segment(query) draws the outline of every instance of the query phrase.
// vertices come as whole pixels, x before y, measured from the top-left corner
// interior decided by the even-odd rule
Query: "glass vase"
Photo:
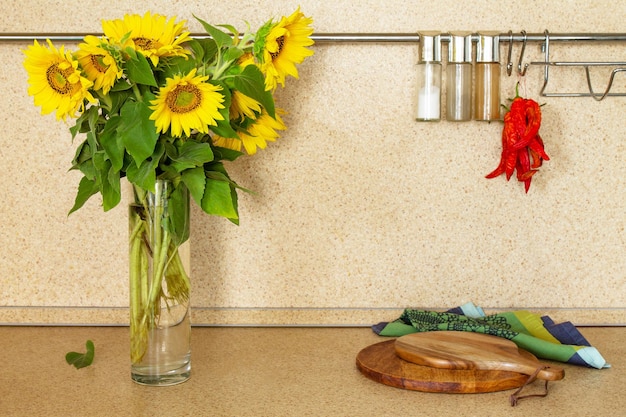
[[[190,336],[191,332],[189,295],[190,291],[189,268],[189,193],[182,181],[176,185],[170,181],[157,180],[154,192],[144,190],[134,185],[134,202],[130,204],[129,215],[130,237],[129,241],[131,376],[136,383],[147,385],[174,385],[185,381],[190,378],[191,364]]]

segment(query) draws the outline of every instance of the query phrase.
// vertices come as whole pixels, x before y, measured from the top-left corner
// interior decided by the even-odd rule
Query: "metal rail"
[[[398,42],[419,42],[420,37],[417,33],[318,33],[311,36],[314,41],[321,43],[338,43],[342,42],[355,43],[367,42],[371,43]],[[49,39],[53,41],[80,41],[87,35],[101,36],[101,33],[33,33],[27,32],[21,33],[15,32],[13,33],[0,33],[0,41],[19,42]],[[549,40],[559,42],[598,41],[602,42],[621,41],[626,41],[626,33],[555,33],[549,35]],[[546,33],[514,33],[507,32],[500,34],[500,42],[546,42]],[[195,38],[207,38],[208,35],[199,33],[190,35]],[[450,36],[442,32],[442,42],[449,42]]]

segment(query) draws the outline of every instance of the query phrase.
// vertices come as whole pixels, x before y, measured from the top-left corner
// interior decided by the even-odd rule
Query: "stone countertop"
[[[563,380],[550,383],[548,397],[522,399],[515,408],[507,400],[512,391],[478,394],[454,394],[426,393],[389,387],[365,378],[355,367],[356,354],[363,348],[386,339],[377,336],[367,328],[214,328],[194,327],[192,331],[192,378],[185,383],[170,387],[143,387],[132,382],[129,375],[128,329],[123,327],[0,327],[0,416],[288,416],[541,416],[618,416],[626,409],[624,386],[626,379],[626,327],[594,327],[579,329],[599,350],[613,368],[600,370],[564,365],[566,375]],[[94,340],[96,352],[94,364],[78,371],[65,363],[64,354],[69,351],[83,351],[86,339]],[[525,388],[525,395],[540,390],[542,383]]]

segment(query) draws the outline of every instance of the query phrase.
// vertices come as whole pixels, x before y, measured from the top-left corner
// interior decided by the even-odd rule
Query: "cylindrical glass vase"
[[[129,212],[130,237],[129,241],[131,377],[137,383],[147,385],[174,385],[185,381],[190,377],[191,367],[190,337],[191,333],[189,295],[190,291],[189,268],[189,193],[182,181],[176,186],[170,181],[157,180],[154,193],[134,186],[135,201],[130,205]]]

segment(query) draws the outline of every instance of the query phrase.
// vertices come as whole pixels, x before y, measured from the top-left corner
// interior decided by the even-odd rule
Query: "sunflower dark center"
[[[58,64],[54,64],[47,68],[46,75],[48,84],[53,90],[62,95],[70,94],[72,92],[73,88],[72,84],[68,81],[68,77],[72,74],[74,68],[61,69]]]
[[[109,65],[104,64],[104,60],[105,56],[103,55],[91,55],[90,57],[90,61],[94,68],[100,73],[106,73],[106,72],[109,67]]]
[[[276,40],[278,47],[276,52],[269,53],[274,61],[279,55],[284,45],[285,40],[284,36],[281,36],[276,39]]]
[[[157,43],[153,40],[148,38],[138,37],[134,38],[133,39],[133,40],[135,44],[139,49],[143,50],[147,50],[154,49],[157,47]]]
[[[188,113],[199,107],[202,101],[202,96],[200,91],[195,85],[179,85],[167,95],[166,102],[170,110],[175,113]]]

